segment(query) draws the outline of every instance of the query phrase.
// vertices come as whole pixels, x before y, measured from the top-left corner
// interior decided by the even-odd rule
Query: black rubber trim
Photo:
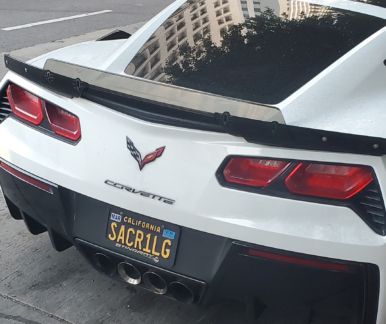
[[[80,97],[83,90],[87,88],[88,84],[78,79],[73,79],[54,73],[53,73],[48,70],[43,70],[27,64],[13,58],[7,53],[4,57],[5,64],[8,69],[33,82],[39,85],[63,96],[70,98],[76,97]]]
[[[380,285],[380,273],[379,268],[377,265],[369,263],[362,263],[344,260],[323,257],[273,248],[265,246],[252,244],[239,241],[233,241],[232,249],[238,248],[238,254],[247,258],[266,260],[272,262],[280,264],[283,266],[288,263],[277,260],[266,259],[262,257],[250,255],[248,252],[249,249],[265,252],[277,255],[308,260],[331,263],[336,264],[347,265],[350,269],[341,272],[353,275],[361,274],[362,279],[363,295],[361,299],[361,303],[363,306],[359,314],[358,323],[369,324],[375,324],[377,319]],[[310,268],[307,266],[292,264],[293,267],[304,268]],[[323,269],[323,271],[330,272],[338,272],[340,271]],[[313,269],[316,271],[317,267]]]
[[[223,172],[226,167],[232,158],[247,158],[272,160],[272,157],[254,157],[231,155],[233,156],[227,156],[216,171],[216,177],[220,185],[226,188],[254,193],[262,195],[272,196],[281,198],[329,205],[346,207],[352,210],[376,233],[383,236],[386,236],[386,224],[375,223],[366,211],[361,204],[361,192],[368,187],[373,186],[381,193],[380,187],[374,170],[368,166],[351,164],[335,163],[331,163],[316,161],[295,160],[287,159],[276,159],[278,160],[292,163],[278,178],[265,188],[257,187],[229,182],[225,178]],[[327,164],[359,167],[363,166],[369,168],[373,177],[373,181],[370,183],[358,193],[348,199],[344,200],[311,196],[291,193],[285,185],[285,180],[288,176],[299,163]],[[380,202],[383,207],[383,211],[385,211],[385,205],[382,194],[380,194]]]
[[[167,125],[207,131],[221,132],[225,132],[223,127],[219,124],[213,115],[188,111],[175,107],[157,104],[153,102],[142,99],[136,98],[116,92],[110,91],[92,86],[90,86],[87,90],[83,92],[82,97],[93,102],[145,121]]]
[[[379,156],[386,154],[386,139],[381,138],[327,131],[280,124],[276,122],[267,122],[232,116],[228,112],[211,114],[188,111],[183,108],[163,105],[140,98],[131,97],[124,94],[99,88],[77,79],[73,79],[36,68],[5,55],[5,63],[7,68],[29,80],[66,97],[82,97],[93,102],[103,105],[111,109],[148,121],[161,124],[217,132],[224,132],[236,136],[242,136],[247,142],[272,146],[319,151],[360,154]]]
[[[328,131],[300,127],[281,124],[274,122],[266,122],[231,116],[227,113],[219,114],[215,112],[215,117],[224,127],[227,132],[232,135],[244,137],[248,142],[283,147],[310,150],[347,153],[362,154],[380,156],[386,154],[386,139],[382,138],[358,135]]]
[[[377,320],[378,308],[380,288],[380,275],[378,266],[371,264],[367,264],[366,270],[367,272],[365,277],[365,281],[364,285],[365,287],[364,306],[363,323],[375,324]]]
[[[106,35],[105,35],[95,41],[107,41],[114,40],[127,39],[131,37],[131,34],[121,30],[114,30],[114,31]]]

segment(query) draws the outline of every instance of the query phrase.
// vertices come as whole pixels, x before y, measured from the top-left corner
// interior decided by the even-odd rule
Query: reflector
[[[48,102],[43,101],[46,111],[49,123],[52,129],[55,133],[75,141],[79,139],[81,135],[80,121],[78,117],[63,109]]]
[[[293,193],[314,196],[337,199],[348,199],[360,191],[374,179],[368,167],[359,167],[335,165],[318,164],[300,163],[290,174],[285,181],[285,184],[289,191]]]
[[[290,163],[282,161],[247,158],[232,158],[224,170],[223,175],[228,182],[248,185],[258,187],[266,187],[276,179],[289,167]]]
[[[350,269],[349,266],[343,264],[326,262],[320,261],[303,259],[299,258],[281,255],[271,253],[263,251],[260,251],[252,249],[248,249],[248,254],[254,256],[260,257],[266,259],[274,260],[289,263],[318,268],[339,271],[347,271]]]
[[[36,125],[38,125],[42,122],[43,118],[43,114],[41,102],[41,99],[34,95],[26,91],[18,86],[14,84],[10,84],[7,89],[7,96],[12,110],[14,114]]]
[[[11,174],[24,181],[32,185],[50,193],[52,193],[52,189],[50,185],[41,181],[38,180],[24,173],[17,170],[6,164],[2,162],[0,162],[1,167],[3,168]]]

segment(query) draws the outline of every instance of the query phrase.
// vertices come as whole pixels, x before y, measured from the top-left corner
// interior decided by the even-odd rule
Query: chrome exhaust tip
[[[138,285],[141,281],[141,275],[137,268],[131,264],[124,262],[120,262],[117,268],[118,272],[122,279],[126,281],[128,283],[134,285]]]
[[[169,291],[174,298],[178,301],[187,304],[192,304],[194,301],[194,294],[190,288],[188,286],[181,282],[177,281],[173,282],[169,285]]]
[[[115,274],[115,265],[113,261],[106,255],[101,253],[95,253],[92,258],[94,265],[102,272],[108,275],[112,275]]]
[[[154,292],[154,293],[164,295],[167,291],[167,284],[165,280],[159,275],[157,273],[151,272],[147,272],[143,274],[143,279],[144,283],[148,289]]]

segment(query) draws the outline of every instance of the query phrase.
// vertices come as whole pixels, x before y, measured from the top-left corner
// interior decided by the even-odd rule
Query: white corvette
[[[327,310],[326,324],[342,318],[347,323],[386,324],[386,227],[384,198],[386,193],[386,4],[385,0],[356,2],[348,0],[177,0],[132,36],[118,31],[99,40],[76,45],[47,54],[25,63],[5,55],[5,63],[10,71],[0,83],[0,182],[9,209],[14,219],[22,219],[33,235],[48,231],[54,248],[61,251],[73,245],[100,271],[117,279],[190,304],[205,303],[214,297],[247,298],[250,308],[256,303],[281,307],[301,303],[310,309],[310,324],[318,313]]]

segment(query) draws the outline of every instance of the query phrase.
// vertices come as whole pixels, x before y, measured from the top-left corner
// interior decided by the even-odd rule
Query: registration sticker
[[[169,238],[170,239],[174,239],[175,237],[175,232],[167,229],[164,229],[163,232],[163,237]]]

